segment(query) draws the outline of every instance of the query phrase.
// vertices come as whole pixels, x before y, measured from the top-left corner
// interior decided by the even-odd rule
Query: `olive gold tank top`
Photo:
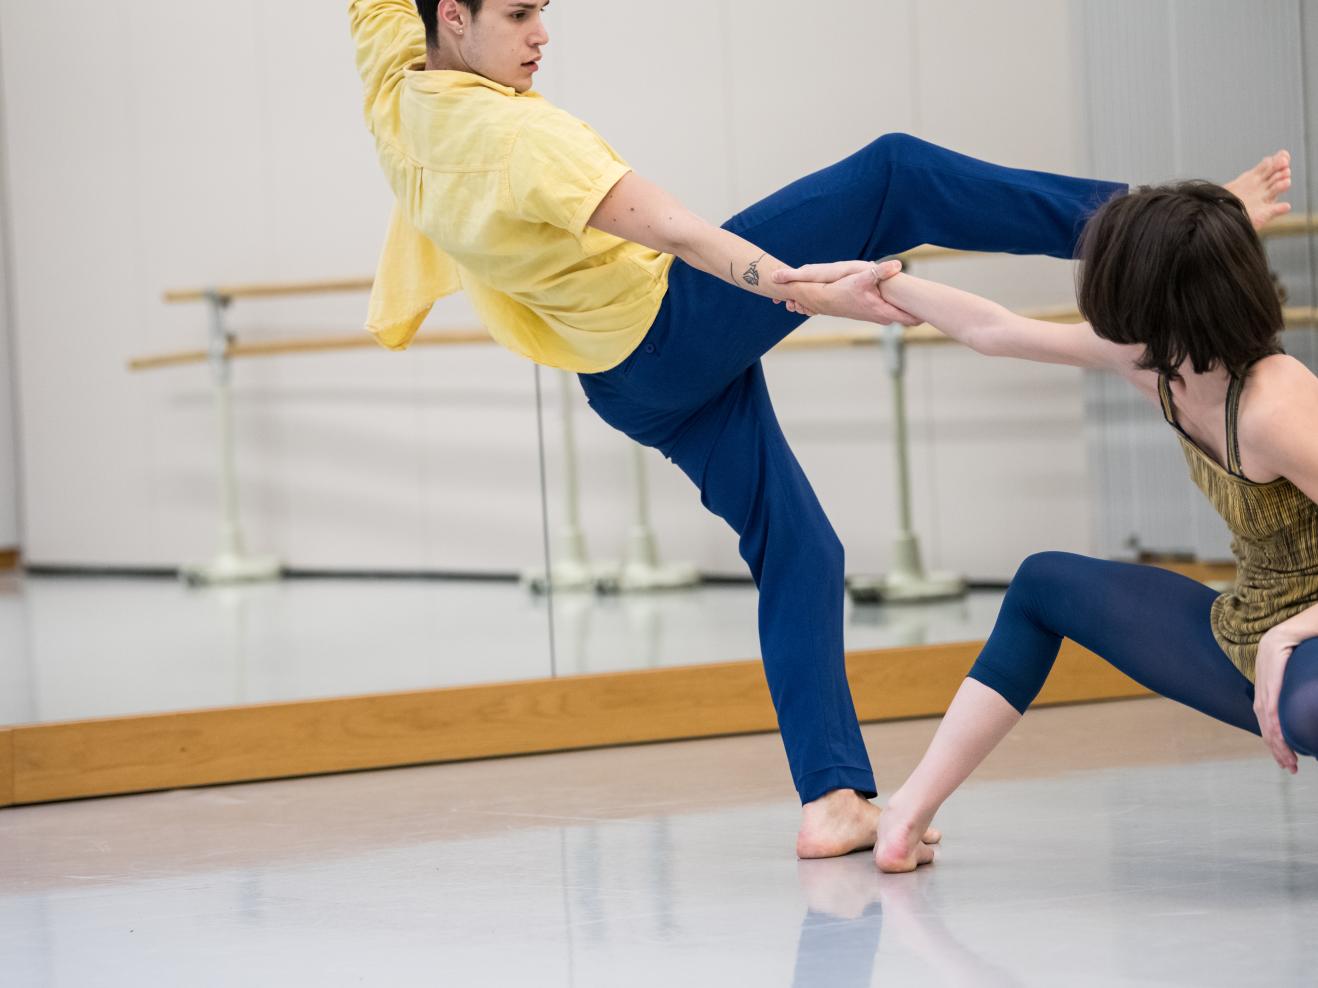
[[[1226,466],[1222,465],[1183,430],[1177,420],[1169,382],[1160,375],[1159,388],[1165,418],[1178,434],[1192,479],[1224,519],[1233,535],[1232,550],[1239,571],[1234,588],[1218,597],[1211,610],[1211,626],[1217,642],[1238,669],[1252,681],[1258,644],[1265,631],[1318,602],[1318,506],[1284,477],[1264,484],[1247,479],[1241,470],[1237,426],[1243,379],[1232,378],[1226,402]]]

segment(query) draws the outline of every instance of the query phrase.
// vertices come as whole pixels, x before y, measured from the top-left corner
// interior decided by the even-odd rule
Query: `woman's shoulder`
[[[1269,460],[1289,460],[1290,447],[1298,441],[1307,446],[1312,442],[1318,422],[1318,377],[1303,363],[1290,355],[1277,354],[1261,359],[1250,369],[1242,399],[1239,421],[1240,440],[1243,445],[1262,451]],[[1285,473],[1277,461],[1278,472]]]
[[[1250,368],[1247,380],[1247,389],[1250,393],[1251,403],[1263,408],[1284,407],[1297,401],[1311,400],[1318,396],[1318,378],[1303,362],[1288,354],[1281,353],[1264,357]]]

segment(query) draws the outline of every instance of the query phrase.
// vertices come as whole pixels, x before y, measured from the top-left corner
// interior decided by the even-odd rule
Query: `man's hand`
[[[797,298],[786,303],[790,311],[806,315],[823,314],[883,324],[919,325],[920,320],[883,299],[880,284],[902,270],[899,260],[882,262],[854,261],[808,265],[795,269],[780,270],[772,276],[775,284],[796,284]]]
[[[1286,666],[1293,650],[1298,643],[1286,635],[1282,626],[1277,626],[1262,637],[1256,658],[1254,709],[1264,741],[1279,765],[1293,775],[1298,769],[1296,754],[1285,741],[1280,725],[1278,711],[1279,696]]]

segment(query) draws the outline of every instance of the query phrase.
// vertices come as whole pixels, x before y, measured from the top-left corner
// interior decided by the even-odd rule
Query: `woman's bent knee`
[[[1291,748],[1298,754],[1318,758],[1318,639],[1311,639],[1298,646],[1291,655],[1283,681],[1278,704],[1278,715],[1283,736]]]

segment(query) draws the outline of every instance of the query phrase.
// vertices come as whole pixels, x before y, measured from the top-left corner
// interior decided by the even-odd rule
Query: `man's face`
[[[549,41],[542,16],[550,0],[485,0],[478,16],[468,24],[458,46],[460,56],[473,72],[520,92],[530,90],[542,55],[542,49]]]

